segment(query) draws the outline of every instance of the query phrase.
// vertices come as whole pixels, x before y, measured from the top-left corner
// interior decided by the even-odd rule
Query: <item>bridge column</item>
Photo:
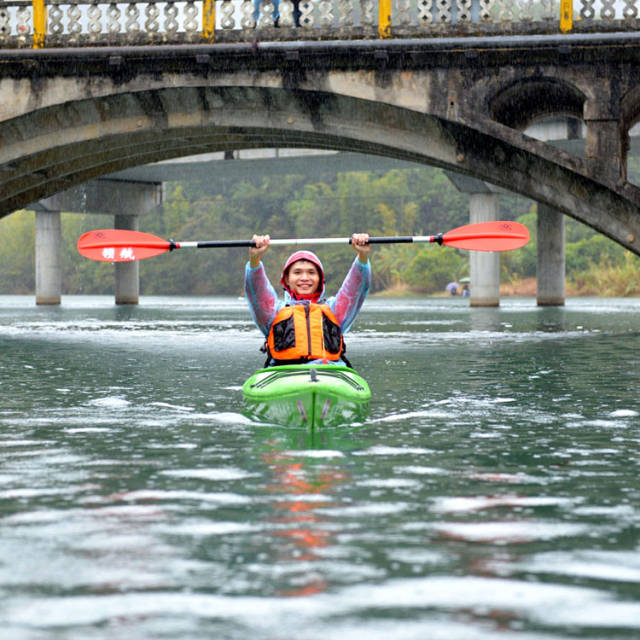
[[[537,306],[561,306],[565,304],[565,219],[563,214],[554,209],[538,202],[537,207]]]
[[[600,176],[605,176],[614,181],[618,181],[622,177],[626,178],[626,145],[623,141],[621,127],[617,119],[601,119],[596,117],[592,120],[586,115],[585,120],[586,129],[585,146],[585,157],[595,172]]]
[[[35,272],[36,305],[57,305],[61,304],[62,269],[61,246],[62,240],[60,211],[36,211],[35,226]]]
[[[499,253],[470,251],[470,272],[471,284],[470,307],[499,307],[500,291],[500,262]],[[470,222],[473,223],[493,221],[498,219],[499,207],[498,195],[490,193],[475,193],[470,195]]]
[[[139,304],[139,264],[136,260],[131,262],[121,263],[115,263],[115,305]],[[115,215],[115,228],[119,229],[134,230],[138,230],[138,215]]]

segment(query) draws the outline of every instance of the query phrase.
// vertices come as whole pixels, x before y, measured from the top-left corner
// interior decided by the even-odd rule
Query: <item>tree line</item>
[[[469,195],[458,191],[439,168],[423,167],[414,169],[396,169],[383,172],[346,172],[331,176],[286,175],[234,181],[196,180],[168,183],[166,201],[156,211],[140,219],[140,229],[167,238],[183,240],[250,239],[253,233],[268,233],[273,237],[304,237],[349,236],[356,231],[365,231],[373,235],[433,235],[468,223]],[[222,249],[180,251],[140,262],[141,295],[240,295],[247,249]],[[567,281],[577,294],[630,295],[640,294],[638,257],[574,220],[567,219],[566,248]],[[447,283],[469,275],[468,253],[433,245],[379,245],[373,253],[373,292],[394,290],[426,295],[442,293]],[[111,216],[62,214],[63,244],[63,294],[110,294],[113,290],[113,266],[83,259],[76,251],[76,239],[87,230],[112,226]],[[34,292],[34,212],[22,211],[0,220],[0,294],[26,294]],[[520,221],[528,227],[533,238],[525,248],[501,255],[502,283],[536,277],[536,206],[529,200],[514,196],[500,196],[501,218]],[[314,246],[325,266],[329,294],[338,287],[355,254],[348,246]],[[278,282],[281,266],[292,247],[275,247],[266,254],[264,261],[273,283]]]

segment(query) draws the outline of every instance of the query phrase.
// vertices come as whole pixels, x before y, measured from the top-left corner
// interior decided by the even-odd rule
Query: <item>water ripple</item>
[[[636,383],[640,378],[639,300],[569,301],[563,309],[538,309],[532,301],[505,300],[499,309],[475,309],[443,299],[377,300],[364,310],[349,337],[350,355],[373,389],[369,418],[356,425],[314,431],[258,423],[245,414],[240,385],[262,363],[261,340],[241,299],[153,299],[133,309],[116,309],[111,299],[72,299],[54,311],[4,298],[0,310],[0,611],[6,640],[116,640],[133,639],[191,640],[358,639],[367,638],[562,640],[581,637],[616,639],[639,636],[640,426]]]

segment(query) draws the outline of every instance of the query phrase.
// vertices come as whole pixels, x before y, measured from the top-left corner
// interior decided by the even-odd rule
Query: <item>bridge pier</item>
[[[163,185],[159,182],[102,179],[92,181],[42,200],[33,207],[36,211],[36,304],[60,304],[62,284],[61,233],[60,212],[97,213],[114,215],[114,226],[121,229],[138,230],[138,217],[152,211],[163,199]],[[115,264],[115,304],[139,304],[139,268],[137,262]],[[122,215],[122,211],[132,212]]]
[[[500,262],[499,253],[470,251],[470,274],[471,284],[470,307],[499,307],[500,293]],[[491,193],[471,193],[470,198],[470,223],[477,223],[498,220],[499,204],[498,195]]]
[[[44,211],[36,210],[35,232],[35,273],[36,305],[59,305],[61,301],[62,271],[61,244],[62,240],[60,211]]]
[[[131,262],[121,263],[115,263],[115,305],[139,304],[139,264],[136,260]],[[139,227],[137,215],[114,215],[114,224],[115,228],[120,229],[133,230],[137,231]]]
[[[565,218],[563,214],[545,204],[537,203],[537,306],[561,306],[565,304]]]

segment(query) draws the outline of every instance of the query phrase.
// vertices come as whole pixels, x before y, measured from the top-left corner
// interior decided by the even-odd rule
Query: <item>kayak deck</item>
[[[328,426],[358,422],[366,417],[371,393],[367,382],[354,370],[346,366],[305,364],[276,366],[258,370],[245,383],[242,388],[247,408],[251,415],[257,419],[284,425],[315,427]]]

